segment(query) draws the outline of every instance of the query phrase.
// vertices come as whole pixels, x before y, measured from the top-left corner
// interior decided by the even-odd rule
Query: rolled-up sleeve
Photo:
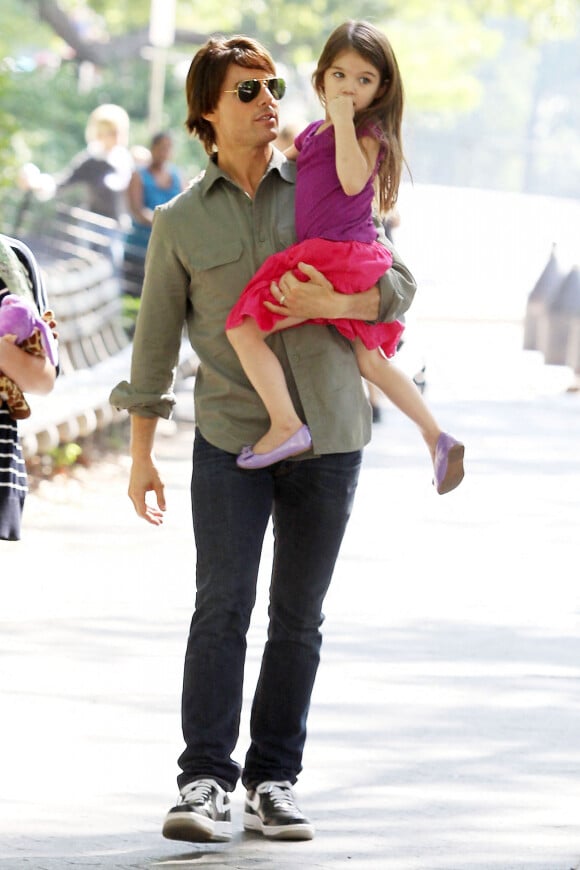
[[[401,319],[404,314],[409,308],[414,298],[417,286],[414,277],[404,264],[399,258],[395,250],[391,248],[393,255],[393,263],[390,269],[379,281],[380,301],[378,322],[388,322]]]
[[[404,314],[409,308],[413,301],[417,287],[414,277],[402,261],[392,244],[386,237],[383,227],[379,224],[377,228],[377,240],[388,248],[393,257],[392,267],[382,276],[378,283],[380,295],[379,310],[376,322],[390,322],[403,319]]]
[[[164,394],[141,392],[137,390],[127,381],[121,381],[112,391],[110,395],[110,404],[118,410],[125,410],[143,417],[161,417],[169,419],[176,401],[175,393],[171,390]]]

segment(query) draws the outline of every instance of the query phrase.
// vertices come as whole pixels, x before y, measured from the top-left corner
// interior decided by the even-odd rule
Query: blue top
[[[157,183],[155,178],[147,167],[142,167],[137,170],[143,184],[143,207],[153,210],[159,205],[166,203],[182,191],[182,183],[177,169],[173,167],[168,168],[171,178],[171,183],[169,187],[160,187]],[[151,226],[140,224],[133,218],[131,232],[127,235],[126,242],[131,245],[146,248],[151,234]]]

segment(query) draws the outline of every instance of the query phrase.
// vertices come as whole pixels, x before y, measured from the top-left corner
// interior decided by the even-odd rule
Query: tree
[[[140,53],[149,43],[149,7],[146,3],[131,4],[133,11],[128,14],[125,25],[139,25],[126,31],[115,33],[115,23],[119,21],[117,3],[96,3],[92,4],[96,11],[101,7],[102,14],[99,18],[101,26],[96,26],[97,16],[89,10],[82,18],[78,18],[78,4],[72,4],[72,9],[77,11],[77,16],[66,10],[68,4],[50,0],[26,0],[29,6],[36,7],[39,20],[48,25],[72,50],[78,62],[89,62],[101,67],[106,67],[129,57],[138,57]],[[198,43],[205,41],[206,34],[192,30],[182,29],[176,34],[178,41]]]
[[[541,42],[573,32],[580,0],[446,0],[433,3],[428,0],[360,0],[356,17],[371,20],[396,37],[397,52],[407,72],[407,89],[421,107],[433,97],[435,106],[441,103],[441,98],[452,99],[464,91],[462,102],[471,91],[470,101],[477,90],[468,79],[482,53],[486,56],[499,48],[499,42],[491,33],[488,21],[515,16],[525,22],[530,38]],[[177,0],[177,47],[198,45],[211,33],[219,30],[226,33],[243,32],[261,39],[284,64],[297,67],[313,60],[327,33],[345,18],[345,4],[340,0],[256,0],[251,4],[234,0],[225,8],[207,4],[202,0]],[[24,0],[31,11],[69,46],[78,62],[88,61],[100,67],[106,67],[128,58],[136,58],[148,44],[149,3],[142,0],[125,0],[121,15],[118,0],[94,0],[90,3],[73,0]],[[436,61],[428,67],[430,74],[442,67],[453,86],[433,95],[424,78],[425,64]]]
[[[4,106],[0,106],[0,196],[4,189],[10,188],[13,184],[13,179],[17,161],[13,143],[13,139],[17,130],[17,124],[14,115],[6,110]],[[0,67],[0,93],[6,96],[11,86],[11,79],[8,69]]]
[[[499,120],[507,150],[494,174],[497,183],[517,184],[517,179],[537,177],[535,156],[525,172],[509,149],[545,134],[546,120],[564,86],[553,81],[546,93],[546,45],[563,45],[570,33],[578,33],[579,0],[388,0],[361,0],[355,12],[384,28],[395,48],[405,81],[408,141],[419,178],[452,166],[454,183],[463,183],[471,170],[481,165],[480,178],[486,178],[486,154],[478,149],[476,161],[457,159],[462,141],[490,143],[496,134]],[[25,58],[51,52],[56,64],[38,63],[32,70],[15,72],[2,107],[6,115],[19,118],[21,149],[41,152],[47,171],[62,165],[83,142],[84,121],[89,110],[102,101],[122,103],[131,114],[135,141],[142,141],[147,134],[149,64],[146,55],[150,0],[10,0],[3,0],[3,26],[0,35],[0,58],[18,47]],[[343,0],[255,0],[250,4],[233,0],[226,6],[198,0],[176,0],[176,45],[169,51],[165,103],[165,124],[183,131],[183,77],[195,49],[212,32],[245,32],[258,38],[270,48],[291,83],[282,111],[292,106],[292,95],[299,94],[300,120],[308,120],[320,111],[309,82],[312,65],[328,32],[346,17]],[[576,120],[571,108],[558,118],[558,133],[568,141],[567,149],[579,146]],[[176,156],[194,169],[203,158],[200,148],[178,136]],[[519,39],[511,57],[505,53],[510,21],[519,21]],[[93,71],[90,91],[85,90],[87,68]],[[446,160],[440,160],[443,146]]]

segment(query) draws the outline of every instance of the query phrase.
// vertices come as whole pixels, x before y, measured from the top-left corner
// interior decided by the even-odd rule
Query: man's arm
[[[158,417],[143,417],[136,414],[131,414],[131,445],[130,449],[132,461],[128,493],[137,514],[151,524],[157,526],[163,523],[163,514],[166,509],[164,486],[155,463],[153,448]],[[146,494],[152,491],[155,495],[155,502],[151,505],[146,502]]]
[[[382,222],[377,223],[377,240],[390,250],[393,259],[391,268],[381,277],[378,283],[380,294],[380,304],[377,322],[390,322],[394,320],[400,320],[413,302],[417,286],[415,279],[409,270],[400,258],[392,243],[387,237]]]
[[[348,295],[337,292],[323,274],[308,264],[299,264],[299,268],[310,279],[303,283],[288,271],[277,284],[271,284],[271,291],[277,303],[264,302],[265,306],[274,312],[285,316],[306,319],[320,318],[327,319],[347,318],[376,322],[390,322],[400,318],[412,303],[416,289],[416,281],[391,246],[387,245],[392,252],[393,260],[391,268],[383,275],[378,284],[363,292]]]
[[[386,243],[393,256],[392,266],[380,279],[378,283],[380,298],[379,312],[377,322],[389,322],[401,319],[412,303],[414,298],[417,287],[416,281],[412,274],[399,257],[396,251],[391,244]]]
[[[280,280],[279,284],[274,283],[270,286],[272,294],[279,304],[264,302],[265,306],[274,312],[287,316],[303,319],[323,318],[328,319],[347,318],[376,321],[380,306],[380,296],[378,287],[373,287],[366,291],[349,295],[336,292],[331,284],[322,273],[309,264],[301,263],[297,266],[310,280],[303,282],[296,278],[291,272],[287,272]]]

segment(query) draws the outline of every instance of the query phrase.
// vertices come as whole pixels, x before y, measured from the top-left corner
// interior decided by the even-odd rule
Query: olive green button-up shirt
[[[117,384],[110,397],[113,405],[145,417],[170,417],[175,400],[173,382],[184,326],[200,362],[194,386],[195,421],[205,439],[219,448],[236,454],[245,445],[254,443],[268,429],[269,421],[265,408],[247,379],[224,331],[225,319],[242,290],[266,257],[295,243],[294,200],[295,165],[274,148],[272,159],[253,200],[210,160],[204,174],[174,200],[156,209],[147,255],[144,284],[134,340],[130,381]],[[281,362],[296,410],[310,427],[313,444],[311,455],[353,451],[362,448],[370,439],[371,417],[351,343],[330,326],[305,324],[273,334],[267,340]],[[411,275],[393,251],[393,265],[380,282],[380,322],[398,319],[411,304],[416,286]]]

